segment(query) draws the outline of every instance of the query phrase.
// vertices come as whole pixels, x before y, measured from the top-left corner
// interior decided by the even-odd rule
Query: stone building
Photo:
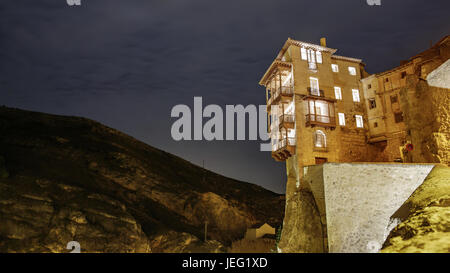
[[[365,71],[365,65],[361,59],[336,55],[336,49],[327,47],[325,38],[322,38],[319,45],[288,39],[261,79],[260,84],[266,87],[266,94],[269,132],[272,146],[272,157],[278,161],[285,161],[288,175],[287,194],[300,182],[304,166],[333,162],[382,162],[449,163],[450,150],[449,139],[450,118],[448,109],[450,104],[450,90],[428,86],[426,79],[428,74],[449,59],[450,51],[450,36],[446,36],[429,49],[403,62],[400,66],[378,74],[370,75]]]
[[[431,163],[443,163],[448,165],[450,161],[449,145],[450,135],[450,114],[447,110],[450,106],[450,94],[448,89],[429,86],[426,79],[429,74],[448,60],[450,56],[450,36],[446,36],[437,43],[427,50],[410,58],[399,66],[384,72],[369,76],[361,80],[364,92],[368,121],[368,143],[379,146],[377,157],[369,157],[368,161]]]

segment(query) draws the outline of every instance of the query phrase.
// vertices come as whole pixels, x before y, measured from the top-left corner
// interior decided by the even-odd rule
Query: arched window
[[[317,148],[326,148],[326,136],[324,132],[320,130],[316,130],[314,134],[314,146]]]

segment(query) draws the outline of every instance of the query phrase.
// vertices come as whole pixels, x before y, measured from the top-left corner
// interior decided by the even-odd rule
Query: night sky
[[[368,73],[375,73],[397,66],[401,60],[406,59],[425,49],[450,32],[450,0],[382,0],[379,7],[367,5],[365,0],[170,0],[81,0],[81,7],[71,7],[63,0],[0,0],[0,105],[56,114],[81,116],[90,118],[122,131],[153,146],[184,158],[200,166],[204,159],[206,168],[230,177],[260,185],[277,192],[284,192],[286,179],[284,163],[275,162],[268,152],[259,152],[260,141],[173,141],[170,134],[171,125],[176,119],[170,117],[171,108],[177,104],[186,104],[193,107],[193,96],[203,96],[203,105],[250,104],[265,104],[265,88],[258,86],[258,81],[277,54],[288,37],[318,44],[320,37],[327,37],[328,46],[339,50],[336,54],[364,59]]]

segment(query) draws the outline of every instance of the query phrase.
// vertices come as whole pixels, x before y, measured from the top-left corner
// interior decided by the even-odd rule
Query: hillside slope
[[[276,227],[282,222],[284,207],[284,197],[255,185],[230,179],[203,169],[175,156],[154,148],[120,132],[85,118],[59,116],[0,107],[0,252],[66,252],[66,243],[73,240],[80,242],[82,251],[115,252],[180,251],[209,251],[202,243],[204,222],[208,220],[208,235],[214,248],[221,244],[228,245],[233,241],[242,237],[247,227],[256,223],[267,222]],[[170,246],[169,242],[184,244]]]

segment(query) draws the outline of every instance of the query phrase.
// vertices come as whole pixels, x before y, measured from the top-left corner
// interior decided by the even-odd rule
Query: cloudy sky
[[[100,0],[81,0],[81,7],[68,6],[65,0],[1,0],[0,5],[0,105],[56,114],[83,116],[96,120],[133,136],[153,146],[182,157],[198,165],[204,160],[207,168],[230,177],[258,184],[278,192],[285,190],[285,175],[284,164],[273,161],[269,152],[259,152],[259,141],[173,141],[170,134],[171,125],[176,120],[169,116],[173,106],[179,104],[193,105],[193,96],[203,96],[203,105],[212,104],[225,105],[229,104],[258,105],[265,103],[264,89],[257,82],[280,49],[287,37],[317,43],[321,37],[327,37],[328,46],[339,49],[337,54],[364,59],[369,73],[375,73],[396,66],[399,62],[423,50],[450,32],[450,0],[381,0],[382,6],[376,7],[367,5],[365,0]]]

